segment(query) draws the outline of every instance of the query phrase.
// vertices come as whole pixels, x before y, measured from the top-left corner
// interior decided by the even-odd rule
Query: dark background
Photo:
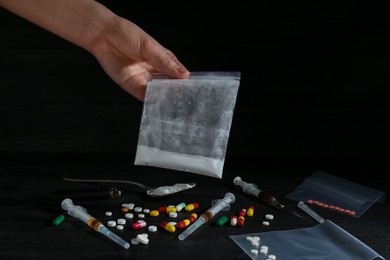
[[[390,46],[387,5],[384,0],[367,3],[351,1],[336,4],[328,2],[295,2],[290,3],[230,1],[219,3],[210,2],[150,1],[100,1],[117,14],[133,21],[174,53],[190,71],[241,71],[241,80],[225,163],[225,171],[232,174],[232,168],[249,177],[260,178],[270,172],[275,174],[275,181],[268,183],[276,192],[288,191],[303,178],[320,169],[387,192],[390,185],[382,179],[387,173],[390,156],[390,107],[388,89]],[[134,171],[134,161],[142,109],[142,104],[119,87],[105,74],[93,56],[76,46],[4,10],[0,10],[0,172],[5,176],[3,203],[11,205],[10,201],[23,203],[25,197],[19,197],[13,201],[13,195],[20,190],[37,184],[24,182],[23,178],[45,180],[45,176],[59,176],[64,173],[93,174]],[[295,182],[277,191],[277,187],[286,176],[296,176]],[[388,245],[377,245],[381,254],[389,253]],[[42,185],[46,188],[54,183],[49,181]],[[168,177],[178,174],[169,172]],[[155,174],[159,169],[150,169]],[[191,175],[184,173],[188,180]]]
[[[133,21],[175,53],[190,71],[217,71],[236,70],[243,74],[233,122],[227,158],[244,160],[248,163],[275,160],[343,164],[353,168],[358,164],[386,164],[389,157],[389,106],[387,90],[389,63],[389,31],[386,23],[387,15],[384,3],[360,4],[352,1],[344,5],[312,3],[275,4],[265,3],[252,4],[227,1],[223,3],[182,3],[171,1],[151,4],[129,1],[102,1],[115,12]],[[1,103],[0,153],[21,160],[35,154],[50,161],[54,158],[74,155],[85,156],[92,154],[121,156],[131,162],[134,156],[142,108],[142,104],[116,86],[89,53],[40,28],[1,9]]]

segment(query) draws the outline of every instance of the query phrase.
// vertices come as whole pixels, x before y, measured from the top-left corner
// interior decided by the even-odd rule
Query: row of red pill
[[[331,205],[315,200],[308,199],[307,202],[307,203],[321,207],[336,211],[340,213],[346,214],[352,216],[356,217],[356,212],[352,210],[342,208],[337,206]]]

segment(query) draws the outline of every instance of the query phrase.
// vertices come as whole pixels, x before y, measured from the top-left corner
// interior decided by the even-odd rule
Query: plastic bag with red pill
[[[292,192],[286,195],[285,198],[300,201],[327,209],[343,214],[358,218],[373,204],[376,202],[384,202],[386,198],[386,194],[384,192],[356,183],[329,174],[321,171],[317,171],[312,176],[308,178]]]

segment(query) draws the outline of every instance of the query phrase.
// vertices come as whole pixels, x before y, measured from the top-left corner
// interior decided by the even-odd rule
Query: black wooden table
[[[315,226],[316,222],[296,207],[297,202],[283,198],[287,193],[293,191],[298,184],[314,173],[315,168],[282,165],[277,161],[257,167],[248,167],[244,160],[226,163],[223,178],[219,179],[195,174],[151,167],[133,166],[125,158],[113,160],[106,156],[101,155],[94,158],[85,158],[84,162],[63,161],[59,159],[51,159],[47,163],[34,156],[16,170],[10,159],[3,166],[1,188],[1,211],[0,220],[2,224],[0,235],[2,241],[0,252],[1,259],[170,259],[176,257],[194,259],[250,259],[229,236],[235,235],[264,232],[275,230],[287,230]],[[129,220],[121,231],[110,228],[129,243],[139,233],[149,233],[149,245],[132,245],[126,250],[90,228],[79,220],[68,215],[61,207],[61,201],[66,198],[71,198],[75,204],[85,207],[91,215],[107,226],[108,221],[123,218],[124,214],[121,210],[123,203],[133,203],[137,206],[153,210],[161,206],[176,205],[182,202],[189,204],[197,201],[200,207],[191,212],[181,211],[176,219],[170,217],[166,214],[161,214],[157,217],[152,217],[147,214],[143,220],[149,225],[158,226],[158,232],[149,232],[146,227],[135,231],[130,225],[139,219],[137,213],[131,210],[135,217]],[[374,203],[360,218],[354,218],[317,207],[311,207],[324,218],[332,221],[383,256],[388,258],[390,254],[390,204]],[[159,226],[164,221],[178,221],[188,217],[192,213],[201,214],[210,207],[213,200],[223,198],[227,192],[232,192],[236,198],[229,211],[221,212],[183,241],[178,240],[179,229],[172,234]],[[151,198],[139,187],[126,184],[109,184],[83,183],[64,181],[63,176],[68,177],[90,179],[115,179],[136,181],[153,186],[159,186],[193,182],[197,184],[193,189],[163,198]],[[233,178],[240,175],[243,180],[254,183],[280,200],[287,207],[304,217],[304,220],[292,214],[265,206],[254,198],[242,192],[233,185]],[[254,206],[254,216],[247,217],[243,227],[233,227],[228,224],[220,227],[214,223],[222,216],[230,216],[239,212],[243,208],[248,209],[250,205]],[[378,180],[362,177],[370,176],[370,172],[362,171],[354,176],[347,172],[328,168],[327,172],[382,190],[387,186]],[[88,197],[97,190],[105,191],[112,185],[122,191],[122,197],[115,199],[104,197]],[[60,214],[65,214],[65,220],[58,226],[53,226],[52,221]],[[267,227],[262,224],[266,214],[273,214],[274,218]],[[106,210],[114,214],[110,217],[105,215]]]

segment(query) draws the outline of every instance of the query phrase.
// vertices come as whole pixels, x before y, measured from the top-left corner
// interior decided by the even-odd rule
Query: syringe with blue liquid
[[[74,217],[79,219],[98,232],[101,233],[112,240],[126,249],[130,248],[130,244],[109,230],[99,221],[95,218],[88,214],[86,209],[80,206],[78,206],[74,205],[72,200],[68,198],[62,201],[61,205],[64,210],[67,210],[68,214]]]

